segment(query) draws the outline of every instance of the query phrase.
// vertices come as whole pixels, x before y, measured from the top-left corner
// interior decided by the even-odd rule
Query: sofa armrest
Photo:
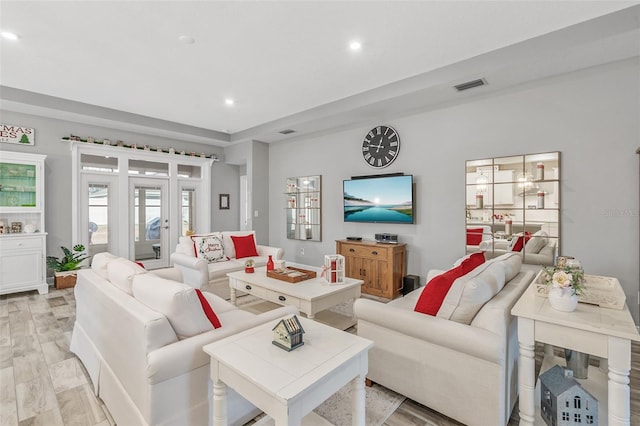
[[[299,313],[295,307],[285,306],[257,315],[250,319],[233,324],[227,324],[222,327],[167,345],[156,350],[149,352],[148,357],[147,377],[150,384],[158,383],[181,375],[206,365],[210,362],[210,357],[202,350],[203,346],[265,323],[289,315]]]
[[[203,285],[208,283],[208,264],[205,260],[179,253],[171,253],[171,261],[175,267],[181,270],[183,282],[196,288],[201,288]]]
[[[498,335],[487,330],[432,316],[392,306],[371,300],[360,298],[354,302],[354,315],[358,320],[360,332],[360,322],[364,321],[378,327],[388,329],[395,333],[401,334],[472,356],[497,364],[503,363],[506,358],[506,337]]]
[[[285,249],[281,248],[259,245],[256,246],[259,256],[267,257],[270,255],[272,255],[273,260],[279,260],[283,259],[284,255],[284,250]]]

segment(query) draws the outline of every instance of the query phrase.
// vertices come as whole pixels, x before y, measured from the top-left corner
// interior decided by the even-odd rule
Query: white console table
[[[620,310],[579,303],[577,309],[570,313],[556,311],[550,305],[546,297],[536,296],[535,284],[531,284],[512,310],[512,314],[518,317],[518,336],[520,348],[519,385],[519,403],[520,425],[544,424],[540,414],[540,407],[536,406],[535,345],[536,341],[594,355],[608,360],[608,375],[603,374],[596,368],[590,367],[588,379],[578,380],[586,389],[595,394],[599,401],[599,424],[613,426],[630,424],[630,395],[629,378],[631,358],[631,341],[640,341],[640,337],[627,306]],[[556,362],[545,359],[542,369],[564,361]]]

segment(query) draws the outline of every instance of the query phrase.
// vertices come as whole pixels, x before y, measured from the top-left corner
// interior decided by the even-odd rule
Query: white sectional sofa
[[[76,318],[71,343],[71,351],[77,355],[86,368],[97,396],[101,398],[118,425],[210,425],[213,416],[211,406],[212,388],[209,378],[209,357],[201,350],[204,345],[272,320],[298,312],[294,307],[283,307],[260,315],[256,315],[240,310],[217,296],[201,292],[221,323],[221,328],[214,328],[203,315],[203,307],[193,305],[195,289],[185,284],[169,280],[145,271],[131,262],[104,253],[94,257],[91,269],[80,269],[75,289],[76,305]],[[260,413],[258,409],[229,389],[228,412],[230,424],[241,425]]]
[[[454,320],[456,313],[448,309],[452,319],[442,316],[440,311],[434,316],[414,311],[417,301],[428,286],[423,286],[404,296],[386,304],[366,299],[357,299],[354,305],[354,313],[358,320],[357,331],[358,335],[374,341],[375,345],[369,352],[369,379],[465,424],[472,425],[506,425],[518,394],[518,358],[517,319],[510,314],[511,309],[534,278],[535,271],[530,267],[521,270],[522,264],[521,257],[514,253],[488,261],[461,278],[465,290],[452,298],[467,315],[469,323]],[[490,299],[475,313],[470,315],[464,301],[479,295]],[[429,271],[428,280],[442,271]],[[488,280],[484,274],[492,274]]]
[[[176,268],[180,269],[183,275],[183,282],[197,288],[202,288],[208,285],[212,287],[218,284],[225,284],[228,280],[226,274],[232,272],[244,269],[246,259],[253,259],[256,267],[265,266],[270,254],[274,260],[282,259],[284,255],[284,249],[255,244],[258,256],[254,256],[242,258],[237,258],[234,244],[231,237],[253,235],[255,240],[255,231],[223,231],[187,237],[180,237],[176,250],[171,256],[171,261]],[[209,261],[206,257],[197,257],[197,249],[194,245],[194,239],[210,236],[217,236],[221,236],[221,243],[223,252],[221,260]]]

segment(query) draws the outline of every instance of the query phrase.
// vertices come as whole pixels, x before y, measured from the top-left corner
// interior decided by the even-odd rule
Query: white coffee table
[[[355,299],[360,297],[362,280],[346,278],[345,283],[329,285],[324,277],[320,277],[295,283],[291,283],[266,276],[266,267],[256,268],[254,273],[246,273],[242,271],[238,271],[227,274],[229,278],[230,294],[230,300],[232,304],[236,305],[236,291],[238,290],[281,305],[295,306],[309,318],[314,318],[316,313],[330,308],[346,301]]]
[[[273,321],[207,345],[203,349],[211,358],[210,371],[213,387],[213,426],[227,426],[226,407],[227,385],[274,419],[276,426],[306,424],[302,419],[315,416],[311,411],[348,383],[353,380],[353,425],[365,426],[365,379],[368,369],[368,351],[373,345],[372,341],[299,316],[304,331],[304,345],[288,352],[272,344],[273,336],[272,329],[279,320]]]

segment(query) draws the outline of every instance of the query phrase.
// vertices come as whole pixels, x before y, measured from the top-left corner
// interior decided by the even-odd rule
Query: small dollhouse
[[[560,366],[556,365],[540,376],[540,393],[541,415],[546,424],[550,426],[583,425],[598,425],[598,400],[583,388],[577,380],[573,378],[573,372]]]
[[[303,337],[304,330],[297,316],[294,316],[280,320],[272,330],[274,335],[274,339],[272,343],[277,346],[288,351],[290,351],[304,344]]]

